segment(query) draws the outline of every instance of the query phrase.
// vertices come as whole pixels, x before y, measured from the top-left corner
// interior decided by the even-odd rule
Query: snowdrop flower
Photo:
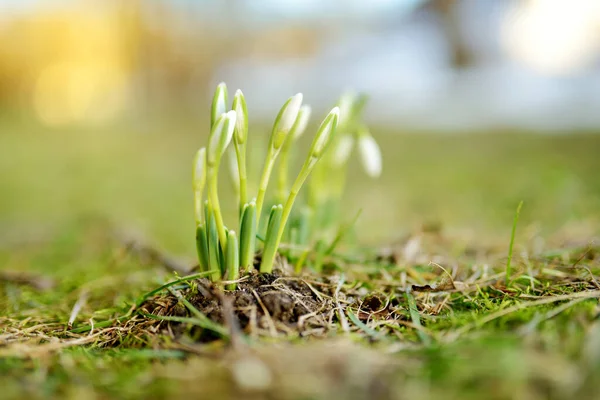
[[[358,148],[361,162],[367,174],[372,177],[376,177],[380,176],[382,169],[382,160],[380,148],[372,136],[367,131],[360,134],[358,141]]]
[[[331,138],[334,134],[337,128],[339,116],[339,107],[334,107],[321,124],[311,145],[309,153],[302,168],[293,184],[285,204],[285,208],[282,204],[273,207],[271,211],[263,255],[260,268],[260,272],[271,272],[273,267],[274,259],[276,253],[274,250],[278,248],[284,233],[285,227],[295,201],[302,186],[323,154]]]
[[[225,83],[221,82],[217,87],[213,96],[211,111],[211,129],[214,125],[216,123],[219,116],[227,112],[227,99],[228,95],[227,91],[227,87]]]
[[[207,162],[209,166],[213,166],[222,155],[231,141],[235,127],[236,115],[235,111],[232,110],[218,117],[213,128],[209,139],[209,143],[207,155]]]
[[[356,100],[357,96],[356,92],[348,92],[341,96],[339,101],[340,117],[339,121],[339,125],[342,127],[350,120],[352,109]]]
[[[299,110],[297,117],[292,129],[293,134],[293,138],[296,139],[300,137],[306,130],[311,113],[311,107],[308,105],[302,105]]]
[[[299,93],[289,98],[281,109],[275,123],[271,137],[271,145],[274,150],[278,151],[283,144],[287,135],[296,121],[302,102],[303,97],[302,93]]]
[[[312,143],[310,153],[310,157],[316,159],[320,158],[328,143],[333,133],[337,127],[340,113],[339,107],[334,107],[330,112],[321,125]]]
[[[247,138],[248,124],[248,118],[246,101],[242,91],[238,89],[235,94],[232,106],[232,110],[236,112],[235,137],[236,142],[240,144],[244,144]]]
[[[284,105],[281,116],[280,123],[278,127],[279,130],[288,132],[292,127],[295,122],[299,112],[302,103],[303,97],[302,93],[298,93],[289,99],[289,101]]]
[[[233,135],[236,125],[237,115],[235,111],[231,110],[225,114],[226,116],[226,126],[224,134],[224,138],[221,144],[221,156],[224,153],[227,147],[230,143],[233,137]]]
[[[352,135],[347,134],[342,136],[337,143],[333,153],[333,164],[338,167],[344,165],[347,161],[352,151],[354,144],[354,139]]]
[[[283,146],[290,131],[295,123],[299,113],[303,97],[302,93],[298,93],[287,100],[280,110],[276,118],[270,138],[268,151],[267,155],[259,183],[258,191],[256,199],[257,216],[261,215],[267,188],[275,161],[279,154]]]

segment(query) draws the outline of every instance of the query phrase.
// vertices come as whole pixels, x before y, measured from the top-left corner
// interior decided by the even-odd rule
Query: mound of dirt
[[[321,336],[334,326],[335,301],[334,296],[335,287],[329,283],[320,281],[310,281],[297,277],[284,276],[278,273],[268,274],[253,273],[247,276],[238,284],[237,291],[224,291],[205,278],[192,281],[188,288],[180,290],[179,294],[188,300],[195,308],[214,322],[225,326],[232,330],[241,330],[244,334],[266,336],[290,335],[303,336]],[[192,315],[173,293],[151,298],[140,307],[142,311],[158,316],[177,316],[188,317]],[[196,338],[200,341],[209,341],[217,338],[212,332],[200,329]],[[182,324],[169,323],[174,332],[182,331]]]

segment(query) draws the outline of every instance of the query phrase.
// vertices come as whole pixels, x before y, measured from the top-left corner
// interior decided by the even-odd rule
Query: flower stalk
[[[278,248],[284,233],[284,229],[292,209],[293,205],[302,186],[306,179],[314,168],[316,164],[322,156],[336,130],[339,116],[339,108],[335,106],[322,123],[312,143],[308,156],[305,161],[303,166],[292,187],[282,211],[281,219],[275,241],[275,248]],[[261,272],[271,272],[273,267],[274,258],[274,254],[264,252],[261,267]]]
[[[311,112],[311,108],[307,105],[303,105],[300,109],[296,120],[290,131],[288,139],[284,143],[280,155],[277,194],[277,202],[284,203],[288,187],[288,174],[290,159],[290,151],[292,146],[305,131],[309,121]]]
[[[213,212],[220,244],[223,251],[225,251],[227,239],[227,232],[225,228],[221,211],[217,189],[219,165],[224,152],[232,139],[236,116],[235,111],[230,111],[218,117],[214,125],[210,136],[207,157],[208,198]]]
[[[237,90],[235,94],[232,106],[232,110],[236,112],[236,120],[233,140],[237,161],[237,165],[239,177],[239,202],[240,212],[242,211],[242,207],[247,203],[247,180],[246,159],[246,155],[248,128],[248,116],[245,98],[241,90]]]
[[[268,150],[262,174],[259,183],[258,193],[256,200],[257,218],[260,219],[267,188],[274,164],[291,128],[292,128],[297,118],[301,105],[303,96],[300,92],[287,100],[281,109],[275,121],[270,138]]]

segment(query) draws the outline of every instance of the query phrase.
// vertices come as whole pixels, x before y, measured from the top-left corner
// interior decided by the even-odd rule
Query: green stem
[[[234,145],[237,159],[238,163],[239,179],[240,188],[239,195],[239,206],[240,212],[245,204],[247,203],[247,181],[246,158],[246,147],[245,143],[239,145],[237,141],[234,141]]]
[[[283,210],[275,240],[272,246],[275,250],[272,254],[263,254],[263,259],[261,265],[261,272],[272,270],[275,255],[281,241],[285,228],[288,219],[297,196],[304,182],[314,167],[318,159],[311,158],[306,161],[301,170],[293,185]]]
[[[209,189],[209,198],[211,203],[212,209],[215,219],[217,230],[221,248],[223,252],[225,252],[227,240],[227,233],[224,224],[219,201],[217,188],[218,176],[218,162],[215,167],[211,167],[208,171]]]
[[[319,167],[314,170],[309,183],[308,192],[308,205],[313,212],[315,215],[320,202],[320,193],[323,189],[321,175],[322,177],[322,169],[325,167],[321,164]]]
[[[261,177],[256,201],[257,228],[260,224],[260,220],[262,212],[262,209],[270,177],[275,161],[276,155],[274,155],[271,147],[268,152],[266,160]]]
[[[208,253],[208,269],[211,273],[210,279],[215,282],[219,280],[222,276],[221,271],[220,255],[219,242],[215,219],[214,212],[212,209],[212,203],[208,203],[205,208],[206,214],[206,233]]]
[[[315,165],[317,160],[309,160],[303,167],[295,181],[293,185],[283,210],[283,212],[278,234],[277,247],[279,244],[284,231],[287,220],[291,212],[293,205],[298,194],[303,184],[307,178],[310,174]]]
[[[277,202],[282,204],[285,200],[285,195],[287,190],[288,182],[289,160],[290,149],[292,141],[291,138],[287,138],[289,139],[285,142],[281,151],[278,177],[277,186]]]
[[[278,242],[277,237],[281,223],[282,209],[282,205],[272,206],[270,214],[262,258],[260,268],[260,273],[272,273],[275,256],[277,254]]]

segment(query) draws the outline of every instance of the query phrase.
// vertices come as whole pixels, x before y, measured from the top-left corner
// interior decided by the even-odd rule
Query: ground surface
[[[350,217],[358,207],[364,208],[355,236],[338,248],[337,254],[327,260],[326,275],[250,277],[238,295],[225,294],[197,277],[183,278],[194,263],[188,162],[201,139],[190,134],[194,126],[170,126],[152,126],[130,130],[50,132],[34,127],[4,125],[0,137],[0,385],[3,398],[112,398],[162,398],[166,397],[323,399],[384,398],[396,399],[477,398],[556,399],[595,398],[600,377],[600,178],[600,136],[584,135],[545,137],[527,134],[462,135],[457,137],[395,133],[381,136],[386,169],[380,182],[367,181],[353,164],[345,209]],[[511,278],[506,284],[506,264],[514,212],[519,201],[524,201],[515,239]],[[268,300],[284,291],[288,300]],[[74,308],[78,310],[71,327],[68,322]]]

